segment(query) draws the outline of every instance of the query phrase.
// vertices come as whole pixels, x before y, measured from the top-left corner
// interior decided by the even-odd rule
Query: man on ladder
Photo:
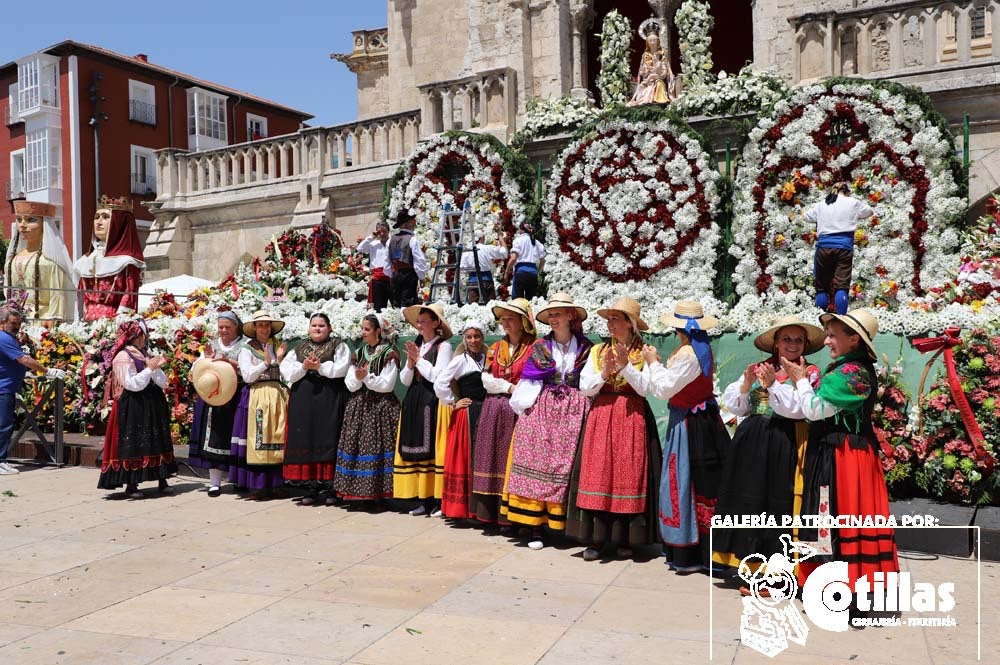
[[[530,301],[536,296],[538,285],[538,276],[544,265],[545,249],[541,242],[533,238],[533,227],[530,221],[522,220],[518,226],[519,232],[514,238],[510,253],[510,257],[505,272],[505,281],[513,277],[511,298],[524,298]]]
[[[389,256],[391,263],[391,304],[397,308],[406,307],[420,303],[418,292],[420,284],[427,272],[427,260],[414,233],[416,226],[416,219],[405,209],[398,212],[394,226],[397,231],[389,241]]]
[[[475,253],[471,248],[463,251],[460,262],[462,271],[467,280],[466,295],[466,302],[473,303],[480,302],[484,304],[496,298],[496,290],[493,277],[493,267],[495,262],[506,260],[508,253],[507,248],[502,243],[495,245],[489,245],[483,244],[484,237],[482,231],[476,230]]]

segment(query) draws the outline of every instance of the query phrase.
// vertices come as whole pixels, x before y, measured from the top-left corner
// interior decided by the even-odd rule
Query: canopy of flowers
[[[713,266],[719,240],[719,230],[713,219],[718,204],[717,169],[693,132],[666,111],[653,107],[624,111],[617,117],[605,117],[589,127],[561,153],[552,171],[545,208],[548,220],[546,264],[550,291],[570,291],[586,306],[603,306],[626,292],[648,308],[658,309],[679,298],[711,299],[715,276]]]
[[[702,0],[683,0],[674,17],[679,39],[679,45],[681,60],[681,73],[684,90],[697,91],[708,85],[712,78],[711,71],[713,67],[711,41],[711,33],[714,26],[714,19],[710,12],[709,2]]]
[[[733,280],[741,300],[736,309],[768,314],[808,311],[814,297],[811,272],[816,235],[804,212],[826,195],[829,185],[839,180],[851,183],[855,196],[868,200],[876,214],[862,223],[855,238],[853,306],[863,305],[893,311],[923,294],[957,258],[959,235],[956,225],[966,207],[950,132],[919,92],[898,85],[841,79],[796,89],[751,131],[736,178],[735,220],[731,253],[739,260]],[[749,317],[750,329],[762,323]]]

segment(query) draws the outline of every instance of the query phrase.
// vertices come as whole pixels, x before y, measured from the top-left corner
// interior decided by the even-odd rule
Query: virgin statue
[[[669,60],[660,40],[660,23],[654,19],[648,19],[639,27],[639,34],[644,38],[646,45],[641,61],[638,73],[636,90],[627,105],[635,106],[653,103],[666,104],[680,96],[680,80],[674,76]]]
[[[94,219],[92,249],[90,253],[78,259],[74,266],[80,278],[79,287],[83,294],[85,320],[91,321],[105,317],[115,317],[118,313],[137,310],[141,273],[145,268],[144,258],[131,203],[127,198],[113,199],[103,196],[99,200]]]

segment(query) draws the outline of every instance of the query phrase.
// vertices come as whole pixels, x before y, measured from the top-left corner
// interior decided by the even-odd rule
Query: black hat
[[[396,220],[392,228],[399,228],[407,223],[413,219],[413,218],[408,211],[409,210],[403,209],[397,213]]]

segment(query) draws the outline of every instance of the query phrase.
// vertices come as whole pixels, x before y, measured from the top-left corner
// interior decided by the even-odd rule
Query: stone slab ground
[[[735,663],[952,664],[977,662],[977,617],[981,622],[981,662],[995,662],[1000,651],[1000,565],[904,552],[900,565],[917,580],[955,583],[955,628],[883,628],[831,633],[813,627],[804,646],[795,645],[771,660],[739,642],[741,602],[733,583],[672,574],[652,552],[638,561],[583,562],[580,547],[567,545],[532,551],[504,536],[485,536],[479,528],[455,528],[442,520],[394,513],[372,515],[336,507],[303,507],[292,501],[251,502],[231,493],[209,500],[201,479],[176,478],[174,495],[129,501],[96,489],[97,470],[85,468],[23,468],[20,475],[0,477],[0,663],[7,665],[68,663],[206,665],[277,663],[383,665],[430,663],[581,665],[612,663]],[[977,574],[981,575],[981,610],[977,616]]]

